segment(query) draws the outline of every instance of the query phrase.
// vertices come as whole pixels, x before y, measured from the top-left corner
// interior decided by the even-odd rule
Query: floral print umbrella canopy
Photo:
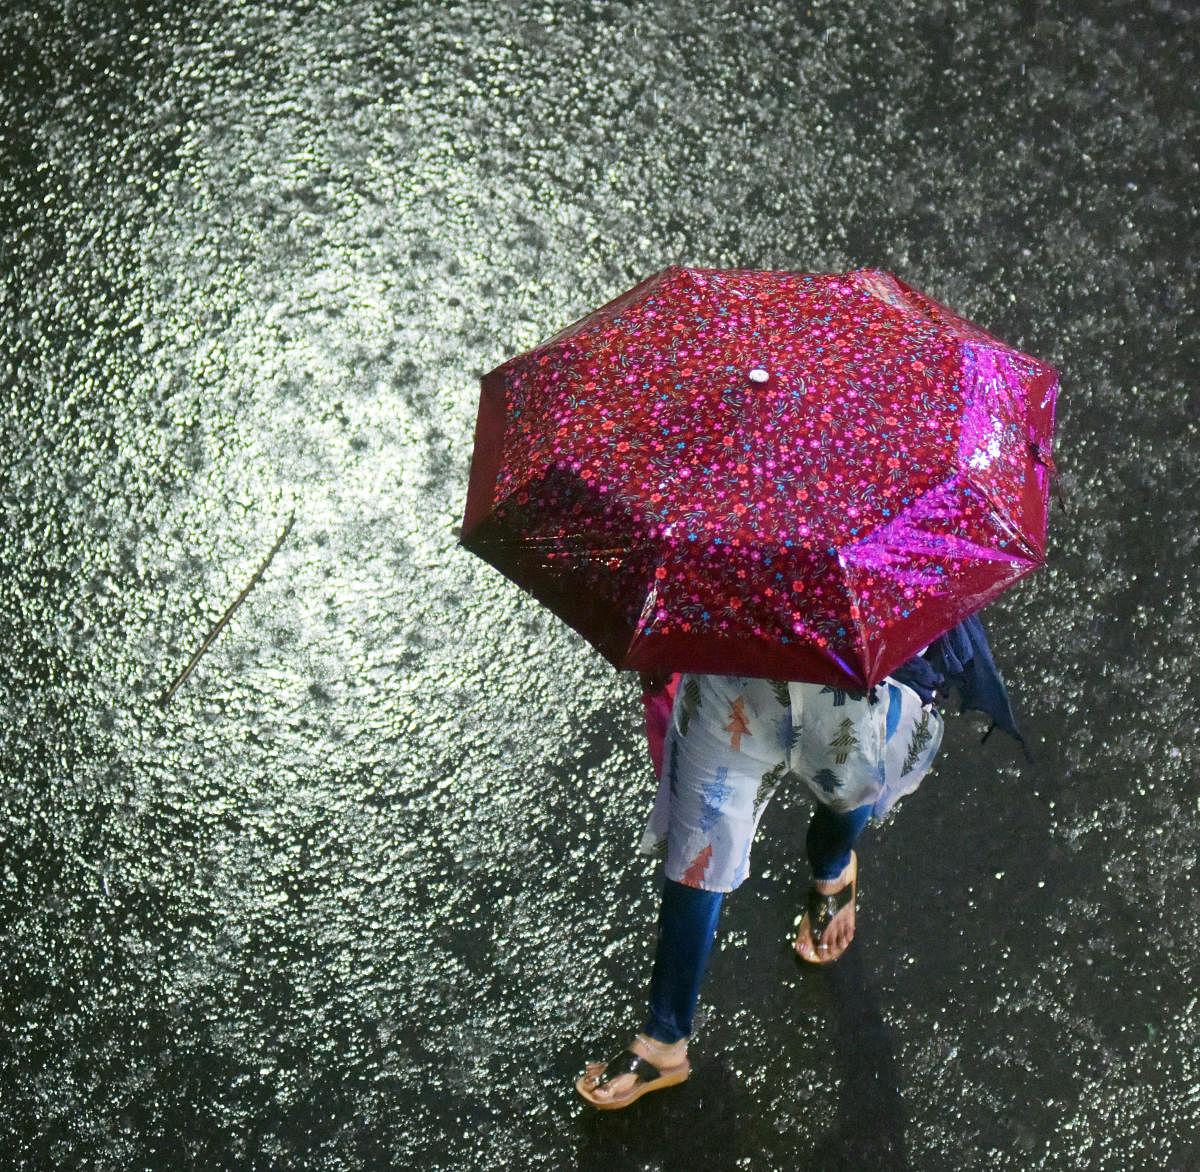
[[[673,266],[484,377],[461,542],[557,613],[618,667],[797,679],[851,688],[867,688],[1044,561],[1056,372],[1023,354],[881,270],[834,274],[699,270]]]

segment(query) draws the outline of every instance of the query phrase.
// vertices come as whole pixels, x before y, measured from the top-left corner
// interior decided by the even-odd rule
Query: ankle
[[[823,894],[833,894],[845,887],[850,881],[854,871],[855,860],[853,855],[850,860],[838,875],[828,878],[819,878],[814,876],[812,882],[817,891]]]
[[[643,1033],[638,1033],[635,1038],[635,1042],[641,1045],[653,1056],[681,1057],[686,1052],[688,1041],[686,1037],[670,1043],[657,1040]]]

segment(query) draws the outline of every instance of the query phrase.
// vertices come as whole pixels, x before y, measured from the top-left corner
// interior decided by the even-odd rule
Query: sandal
[[[599,1110],[622,1109],[648,1092],[680,1084],[689,1078],[690,1064],[686,1058],[679,1065],[661,1070],[652,1063],[628,1049],[606,1063],[587,1063],[584,1074],[575,1084],[580,1095]],[[621,1075],[633,1073],[637,1080],[631,1088],[621,1096],[597,1097],[592,1093],[596,1088],[607,1085]]]
[[[809,890],[806,910],[800,921],[794,947],[800,958],[811,964],[829,964],[836,960],[844,953],[845,949],[833,955],[820,953],[820,939],[832,921],[847,906],[853,904],[856,910],[857,856],[851,851],[851,862],[848,882],[836,892],[828,893],[818,892],[814,884]]]

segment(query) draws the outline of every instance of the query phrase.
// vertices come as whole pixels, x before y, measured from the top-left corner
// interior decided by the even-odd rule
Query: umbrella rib
[[[842,579],[848,593],[851,607],[858,611],[858,617],[851,617],[856,635],[860,659],[865,675],[869,675],[869,669],[875,665],[866,663],[866,652],[870,644],[864,612],[859,596],[853,585],[853,574],[846,562],[843,553],[838,551],[838,564],[842,571]]]
[[[597,547],[593,546],[570,548],[562,548],[562,537],[548,537],[531,540],[523,540],[512,543],[523,548],[536,550],[549,549],[559,553],[564,557],[579,556],[598,556],[611,557],[618,554],[627,554],[631,549],[627,545],[607,547]]]

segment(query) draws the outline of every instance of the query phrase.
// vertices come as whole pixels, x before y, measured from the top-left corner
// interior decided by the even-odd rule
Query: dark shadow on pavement
[[[877,996],[869,983],[861,941],[856,943],[833,965],[817,969],[797,959],[796,963],[808,979],[823,982],[828,992],[829,1019],[825,1024],[831,1044],[828,1051],[840,1084],[837,1113],[829,1131],[816,1142],[804,1167],[825,1170],[877,1169],[881,1172],[906,1172],[910,1167],[905,1152],[906,1111],[899,1091],[891,1039],[883,1021]]]

